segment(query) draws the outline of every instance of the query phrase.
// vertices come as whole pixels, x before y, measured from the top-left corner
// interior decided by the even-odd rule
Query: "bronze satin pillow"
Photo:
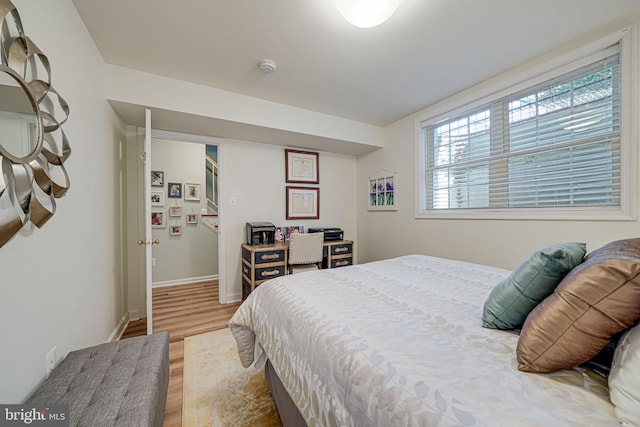
[[[520,371],[544,373],[570,368],[585,362],[595,356],[608,342],[613,335],[635,323],[640,317],[640,239],[627,239],[610,243],[586,256],[584,262],[573,269],[561,282],[552,294],[548,297],[529,314],[523,326],[516,350]]]

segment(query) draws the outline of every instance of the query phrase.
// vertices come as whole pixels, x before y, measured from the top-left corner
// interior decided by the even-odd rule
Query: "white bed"
[[[230,328],[238,343],[238,349],[243,365],[260,364],[267,358],[308,425],[373,426],[619,426],[604,381],[591,372],[576,368],[549,374],[530,374],[519,371],[515,352],[518,336],[513,333],[483,328],[481,319],[483,303],[492,288],[509,274],[507,270],[486,266],[419,255],[412,255],[348,267],[281,277],[264,283],[251,294],[231,319]]]

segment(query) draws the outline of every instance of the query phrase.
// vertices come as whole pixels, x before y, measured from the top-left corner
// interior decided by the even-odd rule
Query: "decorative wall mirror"
[[[2,129],[2,139],[0,143],[0,155],[4,156],[17,163],[23,163],[30,160],[36,156],[42,145],[42,128],[41,119],[36,102],[28,88],[22,86],[23,82],[9,67],[2,67],[0,74],[0,129]]]
[[[69,180],[64,164],[71,152],[67,139],[62,127],[69,115],[69,108],[66,102],[51,85],[51,72],[48,59],[24,33],[20,17],[16,8],[9,0],[0,0],[0,240],[0,248],[23,229],[34,225],[40,229],[55,213],[55,199],[63,197],[69,188]]]

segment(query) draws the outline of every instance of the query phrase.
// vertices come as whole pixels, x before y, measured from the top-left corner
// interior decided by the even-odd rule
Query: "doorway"
[[[209,160],[206,153],[207,145],[174,139],[151,137],[151,163],[152,177],[158,177],[156,181],[151,183],[151,201],[152,240],[160,242],[152,247],[152,288],[156,287],[218,279],[218,227],[217,206],[214,200],[209,200],[207,181]]]
[[[148,189],[151,199],[150,218],[144,220],[151,221],[152,248],[150,257],[144,261],[150,264],[151,289],[188,284],[215,281],[219,284],[224,280],[219,257],[223,244],[220,238],[218,195],[220,191],[220,140],[214,138],[151,130],[151,146],[146,158],[150,160],[151,181]],[[145,292],[150,308],[154,292]]]

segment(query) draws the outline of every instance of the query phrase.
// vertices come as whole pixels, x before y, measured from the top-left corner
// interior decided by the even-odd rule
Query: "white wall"
[[[359,263],[411,253],[418,253],[464,260],[513,269],[522,258],[535,249],[548,244],[561,241],[586,241],[589,252],[612,240],[639,236],[640,228],[638,221],[530,221],[414,219],[414,204],[416,188],[415,175],[415,119],[424,113],[421,111],[387,127],[385,131],[385,148],[358,158],[358,237]],[[398,172],[397,197],[399,207],[397,212],[370,212],[366,211],[367,193],[367,177],[382,168]],[[585,37],[525,65],[534,66],[568,49],[592,40],[596,33]],[[514,70],[492,79],[493,84],[513,77]],[[455,96],[462,99],[474,90],[472,89]],[[637,143],[640,139],[637,125],[634,136]],[[637,75],[635,85],[640,83]],[[640,100],[635,100],[636,106]]]
[[[66,164],[72,186],[66,196],[58,201],[56,215],[40,230],[36,230],[29,236],[19,235],[0,249],[1,292],[0,303],[0,335],[2,339],[0,354],[0,403],[18,403],[24,400],[45,377],[45,355],[55,345],[59,359],[69,351],[106,341],[118,326],[126,312],[127,296],[123,275],[126,252],[122,247],[121,199],[124,171],[121,161],[125,136],[125,125],[115,116],[104,95],[104,63],[70,0],[42,1],[13,0],[21,17],[25,32],[47,56],[51,64],[53,86],[68,102],[71,112],[68,122],[63,126],[71,145],[72,153]]]
[[[153,246],[152,255],[157,264],[152,269],[152,278],[154,285],[164,284],[181,283],[218,275],[218,235],[200,222],[201,209],[206,208],[205,185],[205,144],[164,139],[152,138],[152,152],[151,161],[153,170],[164,171],[164,187],[152,187],[151,191],[162,191],[164,198],[164,207],[153,207],[151,211],[164,212],[166,228],[152,228],[152,238],[160,240],[159,244]],[[168,182],[182,183],[184,192],[184,183],[199,183],[201,187],[201,201],[188,201],[183,198],[167,198]],[[179,221],[182,229],[182,235],[170,235],[169,228],[174,221]],[[182,209],[181,217],[170,217],[168,210],[177,203]],[[186,224],[186,215],[190,213],[196,213],[198,220],[198,224]]]
[[[352,156],[323,152],[319,152],[320,202],[320,220],[286,220],[285,197],[285,147],[240,141],[224,140],[220,154],[220,170],[223,192],[220,201],[220,222],[226,247],[225,262],[226,269],[225,273],[226,301],[240,300],[241,296],[241,244],[245,242],[245,222],[264,221],[270,222],[277,226],[302,225],[306,228],[316,226],[341,227],[344,231],[345,238],[357,240],[356,225],[356,191],[355,182],[356,158]],[[230,196],[237,197],[237,206],[229,206]]]

